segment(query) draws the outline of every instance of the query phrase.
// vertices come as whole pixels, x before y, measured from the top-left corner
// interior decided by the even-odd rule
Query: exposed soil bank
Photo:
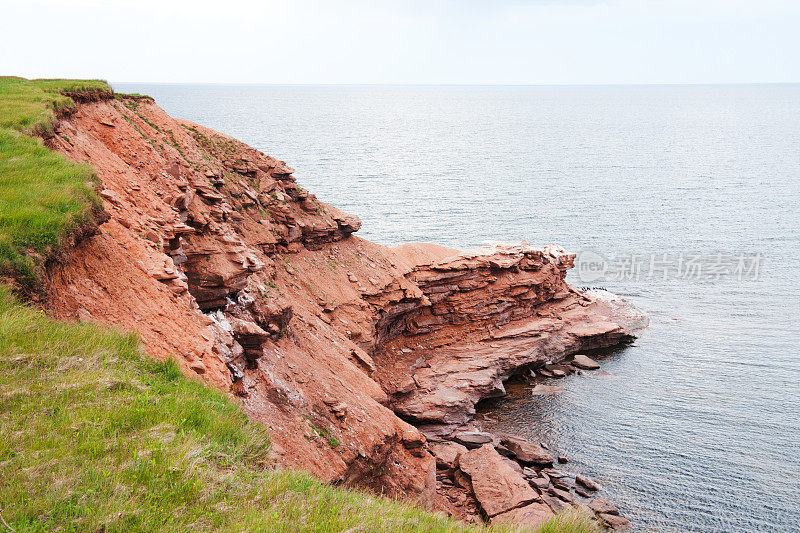
[[[580,293],[563,282],[575,256],[558,248],[503,245],[465,252],[417,243],[390,249],[353,236],[361,221],[319,201],[295,182],[292,168],[229,137],[190,122],[173,119],[147,98],[85,100],[58,124],[48,145],[75,161],[91,163],[102,182],[101,196],[110,219],[48,270],[48,308],[55,316],[101,322],[139,331],[148,353],[157,358],[177,357],[184,371],[237,396],[248,415],[271,428],[278,463],[311,472],[326,480],[361,486],[459,514],[436,498],[437,468],[428,437],[436,438],[469,421],[480,398],[504,393],[502,381],[522,369],[557,362],[578,351],[625,342],[647,321],[622,300]],[[460,469],[480,478],[487,469],[479,464],[497,459],[488,451],[470,455],[471,466]],[[525,490],[518,506],[539,501]],[[493,508],[517,509],[504,503]]]

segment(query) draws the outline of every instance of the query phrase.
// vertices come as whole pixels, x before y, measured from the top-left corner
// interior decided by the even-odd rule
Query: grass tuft
[[[0,76],[0,128],[19,131],[34,135],[51,135],[58,115],[74,109],[75,105],[74,99],[90,99],[113,94],[107,83],[101,80],[67,80],[53,79],[31,80],[17,77]]]
[[[598,533],[601,529],[593,514],[587,511],[583,511],[576,509],[560,512],[540,526],[538,533]]]

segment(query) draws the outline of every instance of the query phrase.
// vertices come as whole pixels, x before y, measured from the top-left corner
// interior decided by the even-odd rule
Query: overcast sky
[[[800,82],[800,0],[352,0],[327,1],[311,0],[0,0],[0,73],[32,77],[91,77],[116,81],[250,83],[454,83],[511,84]]]

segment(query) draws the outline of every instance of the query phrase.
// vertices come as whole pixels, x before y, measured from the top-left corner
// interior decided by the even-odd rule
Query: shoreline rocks
[[[494,442],[491,434],[482,432],[476,432],[464,432],[456,433],[453,437],[454,440],[460,444],[469,448],[478,448],[488,443]]]
[[[619,509],[607,500],[603,498],[595,498],[588,504],[589,508],[599,514],[604,514],[619,515]]]
[[[458,443],[445,441],[443,442],[435,442],[429,443],[428,447],[436,459],[437,467],[445,469],[456,469],[458,456],[469,451],[466,447]]]
[[[438,470],[437,477],[443,490],[463,508],[478,508],[492,524],[505,523],[516,526],[536,527],[556,513],[574,507],[593,513],[601,524],[612,529],[623,529],[630,526],[630,522],[619,514],[619,509],[603,497],[591,497],[602,488],[586,474],[571,474],[553,467],[553,456],[540,445],[518,436],[510,435],[495,436],[485,431],[466,430],[452,434],[449,441],[429,442],[429,448],[435,456]],[[471,446],[466,446],[459,442],[468,442]]]

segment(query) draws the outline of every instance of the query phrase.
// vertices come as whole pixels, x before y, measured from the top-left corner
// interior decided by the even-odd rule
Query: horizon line
[[[168,81],[118,81],[105,80],[111,84],[185,85],[249,86],[367,86],[404,87],[580,87],[663,86],[725,86],[748,85],[800,85],[800,81],[770,81],[736,82],[611,82],[553,83],[426,83],[406,82],[398,83],[376,82],[207,82],[185,81],[176,82]]]

